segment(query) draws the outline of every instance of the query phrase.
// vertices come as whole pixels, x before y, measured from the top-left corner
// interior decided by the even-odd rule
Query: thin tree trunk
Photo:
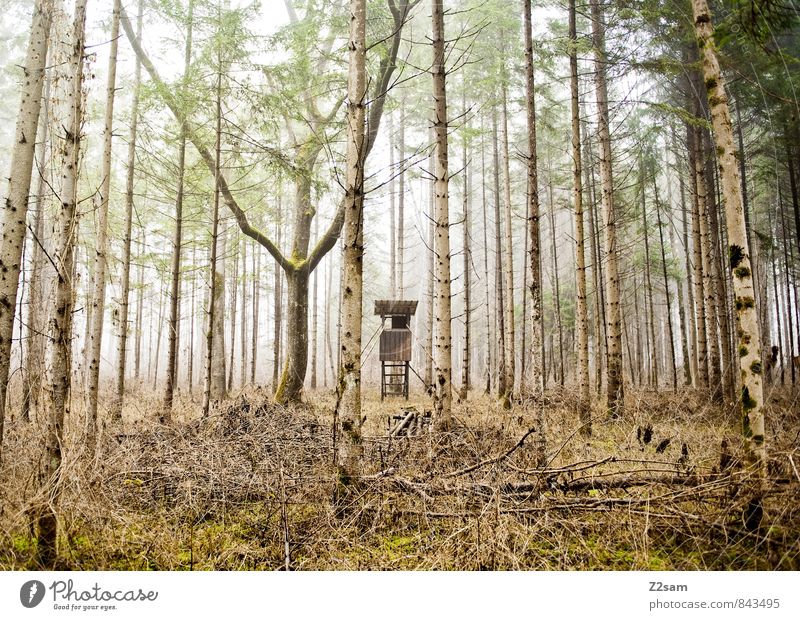
[[[247,314],[248,303],[247,294],[248,289],[247,264],[247,241],[243,238],[240,242],[241,246],[241,272],[240,277],[241,285],[240,308],[240,367],[239,386],[244,387],[246,383],[247,373],[247,357],[248,353],[247,338],[248,331]]]
[[[654,166],[652,177],[660,246],[662,272],[665,289],[665,296],[669,343],[671,368],[672,372],[671,376],[672,382],[673,392],[677,392],[677,367],[671,299],[668,274],[663,230],[661,214],[661,207],[658,188],[656,181],[657,174]],[[684,341],[684,352],[685,350],[685,339]]]
[[[259,348],[258,344],[259,334],[260,310],[260,300],[261,256],[261,251],[257,245],[253,250],[253,255],[252,259],[253,263],[252,298],[252,333],[250,363],[250,384],[255,385],[256,383],[257,357]]]
[[[434,413],[436,427],[447,431],[451,424],[452,383],[451,372],[452,355],[451,334],[451,289],[448,188],[448,126],[446,92],[445,37],[443,0],[432,0],[432,37],[433,59],[432,69],[433,79],[435,149],[434,187],[435,195],[434,223],[435,227],[434,252],[434,306],[435,324],[433,357],[434,361]]]
[[[563,325],[561,311],[560,286],[558,274],[558,261],[556,247],[556,231],[555,204],[553,196],[552,171],[549,166],[550,162],[548,160],[548,197],[550,204],[550,225],[551,249],[553,272],[554,316],[555,323],[558,340],[558,356],[559,362],[557,379],[559,386],[563,387],[565,372],[564,365],[563,342]],[[556,370],[554,366],[554,382],[556,379]],[[553,354],[555,358],[555,350]]]
[[[389,172],[390,176],[389,185],[390,219],[389,241],[390,249],[389,256],[390,278],[390,294],[392,299],[398,299],[397,256],[396,206],[395,183],[395,163],[394,132],[393,114],[389,114],[387,126],[388,131],[389,149]]]
[[[316,390],[317,386],[317,378],[318,338],[318,275],[316,269],[313,276],[312,311],[312,323],[311,330],[312,334],[311,339],[311,371],[310,386],[312,390]],[[318,218],[315,222],[315,237],[318,233]]]
[[[504,75],[501,79],[501,146],[503,181],[503,200],[505,220],[505,249],[503,270],[504,280],[504,323],[506,331],[504,338],[505,342],[505,374],[504,383],[505,389],[501,396],[501,400],[504,408],[510,408],[513,400],[515,385],[515,317],[513,247],[513,228],[511,198],[511,187],[509,154],[507,95],[506,79]]]
[[[184,188],[184,180],[187,136],[185,123],[182,122],[178,144],[177,194],[175,204],[175,226],[174,230],[171,266],[170,307],[167,329],[168,341],[166,380],[162,414],[161,419],[162,423],[170,423],[174,392],[177,381],[179,330],[179,314],[182,242]],[[188,94],[188,75],[191,61],[194,5],[194,0],[189,0],[187,30],[184,57],[184,69],[182,89],[184,97]]]
[[[140,378],[141,372],[141,351],[143,330],[144,292],[144,229],[140,230],[138,245],[139,246],[137,276],[137,289],[136,326],[136,339],[134,351],[134,375],[137,382]]]
[[[470,198],[470,186],[471,178],[469,174],[468,145],[469,124],[466,118],[467,111],[466,104],[466,83],[462,95],[462,106],[465,116],[464,134],[462,144],[462,160],[464,168],[463,172],[462,201],[463,209],[462,213],[463,223],[462,260],[463,258],[464,331],[461,386],[460,398],[466,401],[471,386],[470,381],[470,374],[471,362],[470,357],[471,335],[471,283]]]
[[[119,328],[117,344],[116,385],[115,399],[111,406],[112,421],[118,422],[122,420],[122,409],[124,397],[126,372],[127,352],[129,329],[128,325],[130,285],[132,230],[134,199],[134,186],[141,79],[141,63],[137,55],[135,65],[130,134],[128,145],[125,199],[125,219],[124,223],[120,305],[119,312]],[[139,0],[136,27],[136,36],[141,38],[143,16],[144,0]],[[137,378],[138,378],[139,357],[137,352],[136,356]],[[138,347],[138,331],[137,333],[137,349]]]
[[[225,392],[224,343],[219,341],[224,334],[224,323],[219,316],[219,311],[223,309],[224,293],[224,268],[218,268],[218,252],[224,256],[224,240],[220,240],[220,229],[219,214],[221,170],[222,76],[221,62],[218,57],[218,67],[216,84],[215,147],[215,173],[210,256],[210,283],[208,321],[206,339],[205,381],[203,405],[203,415],[208,417],[212,398],[224,398]],[[221,328],[218,333],[217,324]]]
[[[692,0],[696,35],[702,58],[702,65],[714,132],[727,223],[729,268],[732,272],[736,314],[736,332],[739,338],[738,345],[739,370],[742,382],[742,390],[738,401],[741,409],[746,457],[748,463],[757,474],[759,481],[755,484],[748,516],[761,512],[762,483],[766,476],[766,455],[764,439],[765,434],[760,335],[757,313],[755,308],[752,272],[746,234],[740,185],[727,96],[717,57],[710,14],[706,0]]]
[[[506,337],[505,320],[504,288],[502,264],[503,253],[501,231],[500,186],[500,171],[496,107],[492,111],[494,201],[495,229],[495,310],[496,320],[495,325],[496,343],[494,343],[496,348],[496,389],[498,397],[502,399],[507,391],[506,380],[507,374],[505,368],[507,363],[505,337]]]
[[[86,15],[86,0],[77,0],[75,6],[72,35],[64,69],[68,74],[62,95],[63,116],[60,124],[66,129],[60,146],[61,162],[59,201],[60,207],[56,227],[56,248],[53,256],[57,271],[54,311],[50,320],[49,392],[49,412],[42,477],[47,493],[46,505],[39,517],[39,534],[37,548],[41,565],[52,569],[57,557],[57,508],[61,492],[61,470],[64,446],[64,424],[70,413],[73,308],[74,304],[73,275],[75,256],[74,250],[78,223],[77,210],[78,170],[80,158],[83,93],[84,38]]]
[[[52,13],[52,0],[35,0],[30,34],[23,71],[25,78],[22,89],[11,155],[11,167],[8,176],[8,184],[0,209],[0,310],[0,458],[2,458],[2,446],[5,412],[5,402],[10,366],[14,320],[23,248],[25,239],[28,202],[45,74]]]
[[[481,200],[483,224],[483,242],[485,305],[486,333],[486,358],[485,391],[487,395],[491,393],[491,381],[493,374],[493,346],[494,340],[492,336],[491,303],[489,277],[489,258],[487,211],[486,184],[486,172],[485,151],[483,138],[484,134],[484,119],[482,115],[481,120],[481,188],[482,196]]]
[[[91,448],[95,445],[97,430],[98,394],[104,320],[108,255],[108,213],[110,197],[112,165],[113,116],[116,90],[116,76],[121,0],[114,0],[112,14],[110,46],[106,94],[106,103],[103,148],[102,174],[94,262],[94,290],[92,300],[93,316],[88,347],[89,356],[87,403],[87,439]]]
[[[405,126],[406,122],[405,107],[405,93],[400,98],[400,125],[398,143],[400,168],[398,173],[397,228],[397,283],[399,299],[404,299],[405,288],[404,284],[405,266],[404,251],[405,253],[405,224],[404,220],[405,198],[405,170],[406,166],[405,143]]]
[[[279,371],[281,359],[282,325],[283,303],[283,273],[279,263],[276,259],[274,266],[274,326],[273,331],[274,335],[273,344],[273,392],[278,390]],[[276,226],[277,230],[277,244],[281,245],[282,228],[284,224],[282,218],[282,187],[280,181],[278,184],[278,192]]]
[[[188,353],[187,357],[188,369],[187,368],[189,399],[193,399],[194,375],[194,357],[195,335],[195,328],[196,316],[195,312],[196,304],[196,274],[195,270],[197,265],[196,258],[196,245],[193,245],[192,250],[191,292],[190,301],[191,305],[190,316]]]
[[[613,418],[621,415],[624,405],[624,393],[622,347],[622,331],[620,301],[620,287],[616,235],[617,219],[614,202],[612,160],[606,75],[605,27],[603,11],[599,0],[591,0],[592,39],[595,62],[595,80],[598,114],[598,136],[600,144],[600,158],[599,158],[605,231],[606,277],[607,370],[607,408]]]
[[[696,358],[697,370],[697,386],[704,390],[708,390],[710,379],[708,361],[708,335],[705,296],[705,264],[703,260],[700,200],[696,169],[697,170],[696,130],[687,123],[687,147],[689,151],[689,163],[692,193],[693,272],[694,276],[696,328],[697,338]]]
[[[348,73],[345,221],[343,227],[344,252],[343,257],[342,336],[340,343],[341,362],[337,387],[337,399],[335,411],[337,500],[350,485],[358,486],[363,452],[361,432],[361,367],[363,280],[363,238],[365,109],[367,100],[365,61],[366,21],[366,0],[351,0],[350,7],[349,75]]]
[[[653,298],[653,289],[651,277],[651,268],[648,224],[647,219],[644,169],[640,152],[639,169],[639,190],[645,253],[645,291],[647,302],[647,321],[650,353],[649,357],[650,371],[648,375],[648,383],[657,390],[659,386],[657,343],[655,333],[655,318]]]
[[[237,233],[237,243],[236,250],[232,257],[233,268],[232,279],[230,286],[231,293],[230,300],[230,345],[229,360],[227,368],[227,378],[226,383],[228,392],[233,389],[233,382],[235,361],[237,314],[238,284],[239,280],[239,256],[241,240]]]
[[[46,341],[46,311],[44,305],[46,298],[44,291],[44,229],[46,201],[45,196],[45,179],[46,175],[45,166],[48,150],[48,138],[51,80],[47,79],[44,97],[44,109],[40,119],[42,134],[37,166],[39,173],[36,196],[36,210],[33,229],[34,239],[31,263],[31,270],[29,290],[28,348],[23,379],[22,419],[27,422],[31,420],[31,410],[40,412],[42,398],[42,378],[45,371],[44,360]],[[48,182],[48,189],[52,182],[51,178]]]
[[[588,322],[584,228],[580,118],[578,73],[576,11],[575,0],[569,0],[569,36],[570,42],[569,53],[570,69],[573,193],[573,203],[575,230],[576,307],[575,312],[576,332],[578,399],[578,412],[581,432],[585,437],[591,434],[589,367]]]

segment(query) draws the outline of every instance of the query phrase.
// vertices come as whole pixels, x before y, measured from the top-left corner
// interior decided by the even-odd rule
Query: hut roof
[[[414,316],[419,301],[413,300],[375,300],[374,314],[382,317],[393,316]]]

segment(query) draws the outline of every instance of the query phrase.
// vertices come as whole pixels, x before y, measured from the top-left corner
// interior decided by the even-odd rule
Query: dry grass
[[[331,505],[333,481],[330,395],[317,394],[307,406],[289,409],[275,407],[262,392],[248,391],[201,421],[198,407],[184,398],[178,401],[173,427],[159,426],[154,420],[159,396],[142,389],[130,397],[123,429],[106,429],[95,456],[81,450],[80,420],[67,430],[68,442],[58,513],[62,524],[61,569],[282,569],[360,569],[800,569],[800,478],[791,464],[800,465],[800,415],[786,395],[776,395],[770,422],[771,481],[766,501],[766,519],[758,531],[747,530],[742,522],[744,477],[732,448],[728,465],[720,471],[721,443],[739,445],[735,419],[718,408],[705,405],[693,394],[629,393],[626,419],[609,423],[597,409],[593,435],[588,441],[577,433],[575,405],[569,392],[549,394],[545,405],[549,462],[546,470],[536,470],[528,444],[514,448],[532,425],[531,405],[518,404],[510,413],[499,410],[493,400],[477,395],[456,407],[457,425],[451,433],[388,439],[386,416],[407,405],[396,399],[382,404],[370,393],[365,404],[365,481],[346,509],[337,513]],[[0,569],[37,568],[30,518],[45,500],[37,476],[41,455],[40,426],[13,421],[9,424],[0,479]],[[430,406],[420,395],[410,403],[422,411]]]

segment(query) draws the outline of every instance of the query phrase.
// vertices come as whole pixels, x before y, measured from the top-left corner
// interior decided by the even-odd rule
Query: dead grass
[[[737,465],[738,434],[734,415],[703,403],[694,393],[629,392],[626,418],[609,422],[598,408],[594,413],[594,433],[588,440],[577,433],[576,401],[569,391],[549,393],[545,406],[549,463],[537,471],[529,444],[516,445],[533,424],[532,404],[519,404],[510,412],[501,411],[492,399],[476,394],[456,407],[457,427],[450,433],[388,439],[386,416],[407,405],[398,399],[381,402],[371,393],[365,402],[365,480],[344,511],[334,512],[330,394],[316,394],[307,406],[288,409],[273,406],[265,393],[253,389],[215,410],[207,420],[199,420],[199,407],[184,397],[177,402],[174,424],[168,428],[155,423],[159,395],[137,388],[126,406],[124,428],[106,428],[94,456],[82,450],[80,414],[67,430],[68,444],[63,472],[64,490],[57,510],[65,533],[60,541],[61,568],[110,570],[271,569],[390,569],[511,569],[515,570],[630,569],[800,569],[800,479],[791,464],[800,465],[800,415],[787,395],[777,393],[769,422],[770,480],[763,526],[755,532],[744,528],[742,519],[744,475]],[[38,477],[41,425],[10,421],[0,475],[0,569],[37,568],[30,518],[45,500]],[[409,404],[422,411],[431,405],[417,394]]]

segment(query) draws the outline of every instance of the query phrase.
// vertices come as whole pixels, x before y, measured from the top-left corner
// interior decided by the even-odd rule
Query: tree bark
[[[611,417],[619,417],[624,407],[624,393],[622,347],[622,331],[620,301],[620,288],[616,234],[617,218],[615,210],[613,186],[612,158],[606,75],[605,29],[603,10],[599,0],[591,0],[592,37],[595,66],[595,83],[598,113],[598,137],[600,144],[599,164],[602,190],[602,202],[605,228],[606,286],[607,364],[607,407]]]
[[[501,78],[501,145],[505,234],[504,261],[503,271],[504,281],[504,297],[505,303],[503,307],[505,331],[505,364],[504,393],[500,395],[503,407],[507,409],[511,407],[514,397],[515,383],[515,364],[516,360],[515,343],[515,296],[514,292],[513,237],[512,231],[513,227],[512,216],[510,167],[509,156],[507,96],[505,69]]]
[[[42,477],[48,496],[46,507],[39,516],[39,534],[37,548],[41,565],[52,569],[57,557],[57,520],[56,511],[61,491],[60,477],[64,447],[64,424],[70,413],[73,308],[74,302],[73,275],[77,226],[77,195],[81,140],[81,124],[83,113],[83,91],[84,39],[86,15],[86,0],[76,0],[72,31],[65,66],[64,91],[61,95],[63,115],[60,120],[65,133],[60,145],[60,172],[61,186],[58,193],[60,206],[56,226],[56,247],[53,258],[57,269],[54,311],[50,321],[49,390],[49,412],[45,444],[45,453]]]
[[[134,199],[134,187],[140,94],[141,78],[141,62],[137,55],[135,62],[130,134],[128,144],[125,201],[125,210],[121,282],[121,301],[120,299],[115,390],[115,398],[111,405],[112,421],[121,422],[125,388],[127,353],[129,329],[128,325],[130,285],[132,230]],[[144,0],[139,0],[136,27],[136,38],[141,37]],[[137,374],[138,378],[138,353],[136,357]]]
[[[753,283],[743,210],[728,102],[716,52],[711,17],[706,0],[692,0],[695,31],[702,58],[702,64],[714,132],[727,225],[729,267],[732,272],[736,314],[736,332],[738,336],[738,356],[742,387],[738,402],[741,409],[743,434],[747,460],[762,482],[766,477],[766,455],[764,439],[764,400],[763,396],[760,335],[757,313],[755,308]],[[752,503],[760,504],[761,488],[757,481]]]
[[[116,88],[116,76],[121,0],[114,0],[112,12],[111,31],[104,126],[102,174],[100,192],[94,262],[94,290],[92,298],[93,319],[90,331],[87,403],[87,437],[90,448],[95,445],[97,429],[99,381],[104,320],[108,255],[108,212],[110,199],[113,131],[113,118]]]
[[[168,347],[166,381],[161,422],[170,423],[175,388],[177,380],[179,329],[179,312],[183,217],[184,181],[187,137],[185,124],[182,123],[178,143],[177,194],[175,204],[175,223],[171,263],[170,308],[167,328],[168,340]],[[187,30],[184,56],[184,67],[182,93],[185,98],[188,93],[188,76],[191,62],[194,8],[194,0],[189,0]]]
[[[461,390],[460,399],[466,402],[471,385],[470,377],[471,361],[471,259],[471,247],[470,232],[471,228],[470,217],[470,186],[471,178],[469,172],[468,149],[469,124],[466,117],[468,111],[466,107],[466,83],[462,95],[462,105],[465,117],[464,134],[462,144],[463,180],[462,190],[463,222],[462,231],[463,235],[462,248],[463,269],[464,325],[464,332],[462,364]]]
[[[52,15],[52,0],[35,0],[30,34],[23,71],[23,80],[11,155],[11,164],[7,187],[0,210],[0,311],[0,458],[2,458],[2,445],[5,414],[5,401],[10,368],[13,329],[23,248],[26,234],[27,211],[41,105],[42,93],[45,77],[49,37]]]
[[[571,104],[572,171],[573,175],[573,204],[575,232],[576,307],[575,311],[576,333],[578,399],[578,414],[582,433],[585,437],[591,434],[588,327],[588,314],[587,303],[583,203],[581,143],[579,96],[577,47],[578,43],[577,36],[575,0],[569,0],[569,11],[568,22]]]
[[[343,229],[344,252],[343,257],[342,336],[340,343],[340,363],[335,413],[337,485],[337,498],[341,499],[347,489],[359,485],[360,463],[363,452],[361,429],[361,367],[363,280],[363,223],[365,154],[364,149],[367,96],[365,63],[366,49],[366,0],[350,0],[350,15],[349,66],[347,100],[347,133],[345,191],[345,215]]]
[[[436,426],[442,430],[448,430],[451,424],[452,386],[451,369],[452,358],[451,341],[451,300],[448,174],[448,126],[446,92],[445,37],[443,0],[432,0],[432,37],[433,59],[432,69],[433,79],[435,149],[434,187],[435,195],[434,223],[435,227],[434,252],[434,310],[435,322],[433,355],[434,359],[434,413]]]

